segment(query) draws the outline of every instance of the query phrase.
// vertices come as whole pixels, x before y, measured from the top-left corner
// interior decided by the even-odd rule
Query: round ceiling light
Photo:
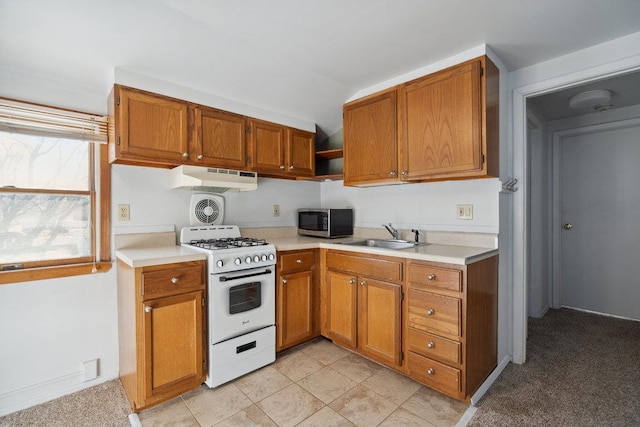
[[[569,99],[569,106],[576,109],[591,108],[602,109],[610,106],[611,96],[611,91],[606,89],[598,89],[594,90],[591,90],[579,93]]]

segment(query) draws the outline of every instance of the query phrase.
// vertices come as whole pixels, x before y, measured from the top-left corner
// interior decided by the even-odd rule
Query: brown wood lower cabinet
[[[121,382],[135,412],[172,398],[197,387],[205,380],[206,370],[205,291],[205,265],[203,261],[196,261],[136,268],[132,268],[119,260],[118,266],[119,352]]]
[[[459,400],[469,401],[473,394],[497,365],[497,279],[498,257],[494,256],[465,266],[446,266],[412,260],[408,262],[408,286],[405,324],[407,356],[407,372],[414,379]]]
[[[385,257],[363,256],[330,250],[326,254],[326,302],[327,306],[326,323],[327,336],[335,342],[353,349],[373,359],[397,369],[402,365],[402,341],[401,337],[402,319],[402,279],[403,261]]]
[[[318,287],[316,282],[317,250],[304,250],[283,252],[278,254],[277,264],[278,268],[276,292],[276,351],[280,351],[309,340],[319,335],[318,308]]]

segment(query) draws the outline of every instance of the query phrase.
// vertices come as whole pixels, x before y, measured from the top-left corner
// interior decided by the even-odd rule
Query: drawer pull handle
[[[144,310],[146,313],[150,313],[152,311],[152,307],[150,306],[145,306]]]
[[[435,312],[433,309],[428,309],[427,311],[427,315],[429,316],[433,316]]]
[[[435,372],[433,368],[429,368],[427,371],[427,374],[431,376],[434,375]]]
[[[296,263],[301,264],[302,262],[302,260],[301,259],[297,259],[296,262]]]
[[[436,275],[435,274],[431,274],[428,276],[428,280],[431,281],[432,281],[436,279]]]
[[[434,342],[429,342],[427,345],[427,346],[429,349],[433,349],[435,346]]]
[[[287,279],[286,278],[282,278],[282,283],[285,284],[287,283]]]
[[[179,278],[177,277],[173,277],[171,280],[171,281],[173,284],[177,284],[179,282]]]

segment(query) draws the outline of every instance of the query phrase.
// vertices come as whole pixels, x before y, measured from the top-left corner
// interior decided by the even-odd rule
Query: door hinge
[[[485,163],[485,156],[483,153],[481,156],[481,163]]]
[[[120,145],[121,144],[121,140],[120,136],[117,136],[116,141],[116,145]]]
[[[204,308],[205,304],[205,300],[206,299],[202,298],[201,303],[201,304]]]
[[[120,106],[120,101],[121,103],[120,96],[117,96],[116,99],[116,105],[119,106]]]
[[[404,359],[404,352],[402,351],[400,351],[400,362],[402,363]]]
[[[403,301],[405,297],[404,291],[402,289],[401,291],[401,301]]]
[[[482,67],[480,67],[480,76],[482,77],[484,73],[484,68]]]

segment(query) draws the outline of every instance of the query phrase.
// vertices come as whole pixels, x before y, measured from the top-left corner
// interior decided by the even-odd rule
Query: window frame
[[[111,250],[111,169],[108,159],[108,147],[106,143],[88,141],[89,146],[89,172],[91,177],[89,191],[64,191],[52,190],[51,194],[63,193],[89,195],[91,206],[90,210],[91,220],[91,254],[87,257],[72,258],[43,261],[33,261],[21,263],[24,267],[18,269],[0,271],[0,285],[6,284],[90,274],[109,271],[112,267]],[[62,114],[92,116],[97,118],[101,116],[17,101],[0,99],[0,101],[7,101],[12,104],[17,104],[35,109],[41,108],[46,111],[58,112]],[[0,194],[7,193],[30,193],[47,194],[47,189],[4,188],[0,187]]]

